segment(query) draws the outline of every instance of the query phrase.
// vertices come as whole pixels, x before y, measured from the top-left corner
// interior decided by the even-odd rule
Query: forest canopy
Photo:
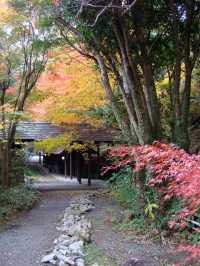
[[[100,76],[92,61],[84,58],[84,57],[70,49],[65,49],[61,48],[51,52],[45,72],[41,76],[27,103],[27,111],[30,111],[35,121],[48,121],[59,124],[65,124],[88,123],[95,127],[102,122],[91,115],[96,109],[102,107],[106,101],[104,92],[100,80]]]

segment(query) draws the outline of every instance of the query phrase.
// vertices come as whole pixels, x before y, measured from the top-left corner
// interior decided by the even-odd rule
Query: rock
[[[64,249],[58,248],[60,249],[57,249],[56,253],[58,254],[65,255],[69,254],[70,252],[71,251],[67,248],[68,249]]]
[[[55,239],[53,243],[56,244],[58,243],[58,239]]]
[[[90,241],[90,231],[91,225],[87,220],[83,220],[78,222],[77,223],[70,227],[69,227],[67,231],[68,235],[73,236],[75,235],[88,242]]]
[[[60,241],[60,245],[68,247],[67,246],[69,245],[75,241],[79,240],[77,238],[75,239],[70,239],[72,240],[68,239],[61,242]]]
[[[91,210],[95,208],[94,204],[89,199],[85,198],[80,198],[71,202],[70,207],[74,210],[80,211],[78,212],[81,214],[82,214]]]
[[[51,261],[52,260],[56,259],[56,255],[53,253],[46,255],[42,258],[41,263],[47,263]]]
[[[73,265],[71,266],[75,265],[75,260],[71,257],[67,257],[63,255],[59,254],[61,255],[57,255],[57,257],[60,261],[61,263],[61,261],[66,264]]]
[[[56,227],[59,232],[60,230],[60,236],[54,240],[54,248],[52,253],[43,257],[42,263],[51,263],[51,265],[62,266],[66,265],[77,266],[85,266],[83,255],[84,257],[83,250],[84,242],[89,242],[91,238],[91,233],[92,225],[90,221],[86,218],[85,218],[83,214],[95,208],[93,203],[87,198],[83,197],[84,198],[79,198],[72,201],[69,207],[66,208],[64,214],[63,218],[61,220],[60,225]],[[94,264],[93,266],[98,266],[98,264]]]
[[[69,245],[69,247],[68,247],[71,252],[75,254],[79,254],[83,255],[83,250],[82,252],[84,242],[81,240],[76,242],[75,242]]]
[[[122,266],[149,266],[149,264],[147,264],[143,261],[138,259],[132,259],[128,261]]]
[[[82,258],[78,258],[76,261],[76,265],[79,266],[85,266],[84,260]]]
[[[80,213],[83,214],[90,211],[95,207],[91,206],[83,206],[81,207],[80,208]]]
[[[57,265],[57,260],[53,259],[54,260],[50,260],[50,263],[53,265]]]
[[[73,241],[72,237],[65,234],[61,234],[60,237],[59,237],[57,242],[58,244],[66,242],[65,243],[69,242],[70,244],[72,240],[73,243]]]

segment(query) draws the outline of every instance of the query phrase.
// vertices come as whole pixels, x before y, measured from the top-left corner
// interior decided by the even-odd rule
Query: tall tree
[[[140,0],[117,1],[80,0],[76,1],[63,0],[47,1],[29,1],[34,5],[42,6],[44,13],[48,18],[49,25],[60,42],[65,42],[83,55],[94,60],[99,70],[105,92],[117,121],[124,134],[129,136],[132,142],[143,144],[151,142],[156,139],[162,138],[162,128],[160,116],[160,107],[155,84],[164,74],[169,73],[169,81],[172,123],[171,122],[172,140],[181,146],[187,149],[189,143],[188,138],[188,118],[189,110],[192,72],[196,61],[199,55],[199,35],[200,5],[198,0],[184,0],[154,1]],[[129,120],[124,118],[114,96],[115,87],[120,91]],[[55,30],[55,26],[59,27],[60,35]],[[184,82],[184,90],[182,85],[181,78]],[[111,82],[114,78],[115,82]]]
[[[1,119],[0,123],[1,125],[0,129],[1,139],[1,170],[2,184],[6,187],[10,186],[11,180],[9,170],[11,163],[11,151],[14,145],[15,136],[17,123],[23,111],[25,102],[31,91],[35,85],[40,75],[43,70],[47,60],[47,46],[44,42],[44,35],[38,30],[33,22],[28,18],[19,14],[19,18],[16,24],[11,21],[11,24],[3,25],[0,29],[1,38],[0,43],[0,48],[1,52],[0,61],[1,68],[0,75],[0,95]],[[15,10],[14,12],[15,16],[17,14]]]
[[[159,108],[156,94],[152,63],[152,59],[149,52],[152,42],[152,38],[151,34],[155,27],[154,23],[147,25],[147,20],[151,20],[142,15],[138,22],[138,13],[142,14],[147,11],[147,6],[140,4],[134,5],[134,12],[127,12],[126,8],[119,6],[105,5],[104,7],[97,5],[92,6],[79,2],[80,6],[74,7],[73,3],[61,1],[56,9],[57,13],[56,19],[67,41],[83,53],[94,58],[97,63],[102,76],[102,80],[107,96],[111,103],[114,113],[118,116],[118,120],[123,130],[123,125],[119,118],[120,112],[117,107],[113,95],[113,88],[110,82],[110,72],[114,75],[115,81],[121,92],[128,115],[131,135],[135,142],[142,144],[148,143],[161,136]],[[71,35],[65,34],[65,29],[69,30],[77,38],[79,43],[72,42]],[[74,14],[68,15],[71,9],[74,8]],[[108,23],[108,15],[110,19]],[[75,21],[75,26],[72,22]]]
[[[94,59],[100,70],[104,87],[118,121],[122,129],[124,129],[124,122],[120,116],[120,112],[115,103],[113,95],[113,88],[110,82],[110,76],[113,75],[120,90],[128,113],[132,139],[141,144],[149,143],[153,140],[161,137],[160,113],[155,84],[157,78],[156,73],[169,70],[171,81],[171,91],[172,127],[172,140],[184,148],[188,148],[188,118],[192,71],[199,54],[199,13],[200,6],[198,1],[194,0],[190,1],[186,0],[178,1],[174,0],[170,1],[126,1],[88,1],[61,1],[55,1],[54,10],[56,20],[67,43],[86,56]],[[184,89],[181,88],[181,76],[184,80]],[[182,67],[186,70],[182,73]]]
[[[168,1],[167,5],[168,9],[167,13],[169,18],[170,36],[173,49],[172,53],[173,53],[171,68],[169,75],[171,94],[172,127],[172,141],[176,143],[187,150],[189,147],[189,139],[188,128],[190,105],[191,86],[193,69],[199,57],[200,47],[200,37],[199,33],[200,27],[200,3],[194,0],[190,1]]]

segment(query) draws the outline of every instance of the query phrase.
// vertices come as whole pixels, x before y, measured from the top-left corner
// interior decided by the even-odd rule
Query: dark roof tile
[[[62,134],[74,131],[77,132],[77,136],[79,137],[73,141],[85,141],[106,142],[111,142],[119,135],[119,131],[112,128],[105,128],[107,127],[99,128],[94,128],[87,124],[81,124],[71,125],[67,124],[62,126],[46,122],[21,122],[17,124],[16,135],[16,139],[20,139],[24,141],[37,140],[41,140],[49,138],[56,137]]]

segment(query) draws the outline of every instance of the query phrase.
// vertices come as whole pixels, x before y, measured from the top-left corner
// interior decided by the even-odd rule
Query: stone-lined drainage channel
[[[90,211],[95,208],[94,204],[85,196],[81,196],[83,197],[74,198],[64,212],[64,215],[60,224],[56,228],[59,232],[59,237],[55,239],[51,246],[53,246],[51,252],[43,256],[41,261],[41,265],[46,265],[67,266],[85,266],[84,255],[84,245],[91,241],[91,236],[92,226],[91,221],[87,219],[84,215],[85,213]],[[98,266],[95,262],[93,265]]]

